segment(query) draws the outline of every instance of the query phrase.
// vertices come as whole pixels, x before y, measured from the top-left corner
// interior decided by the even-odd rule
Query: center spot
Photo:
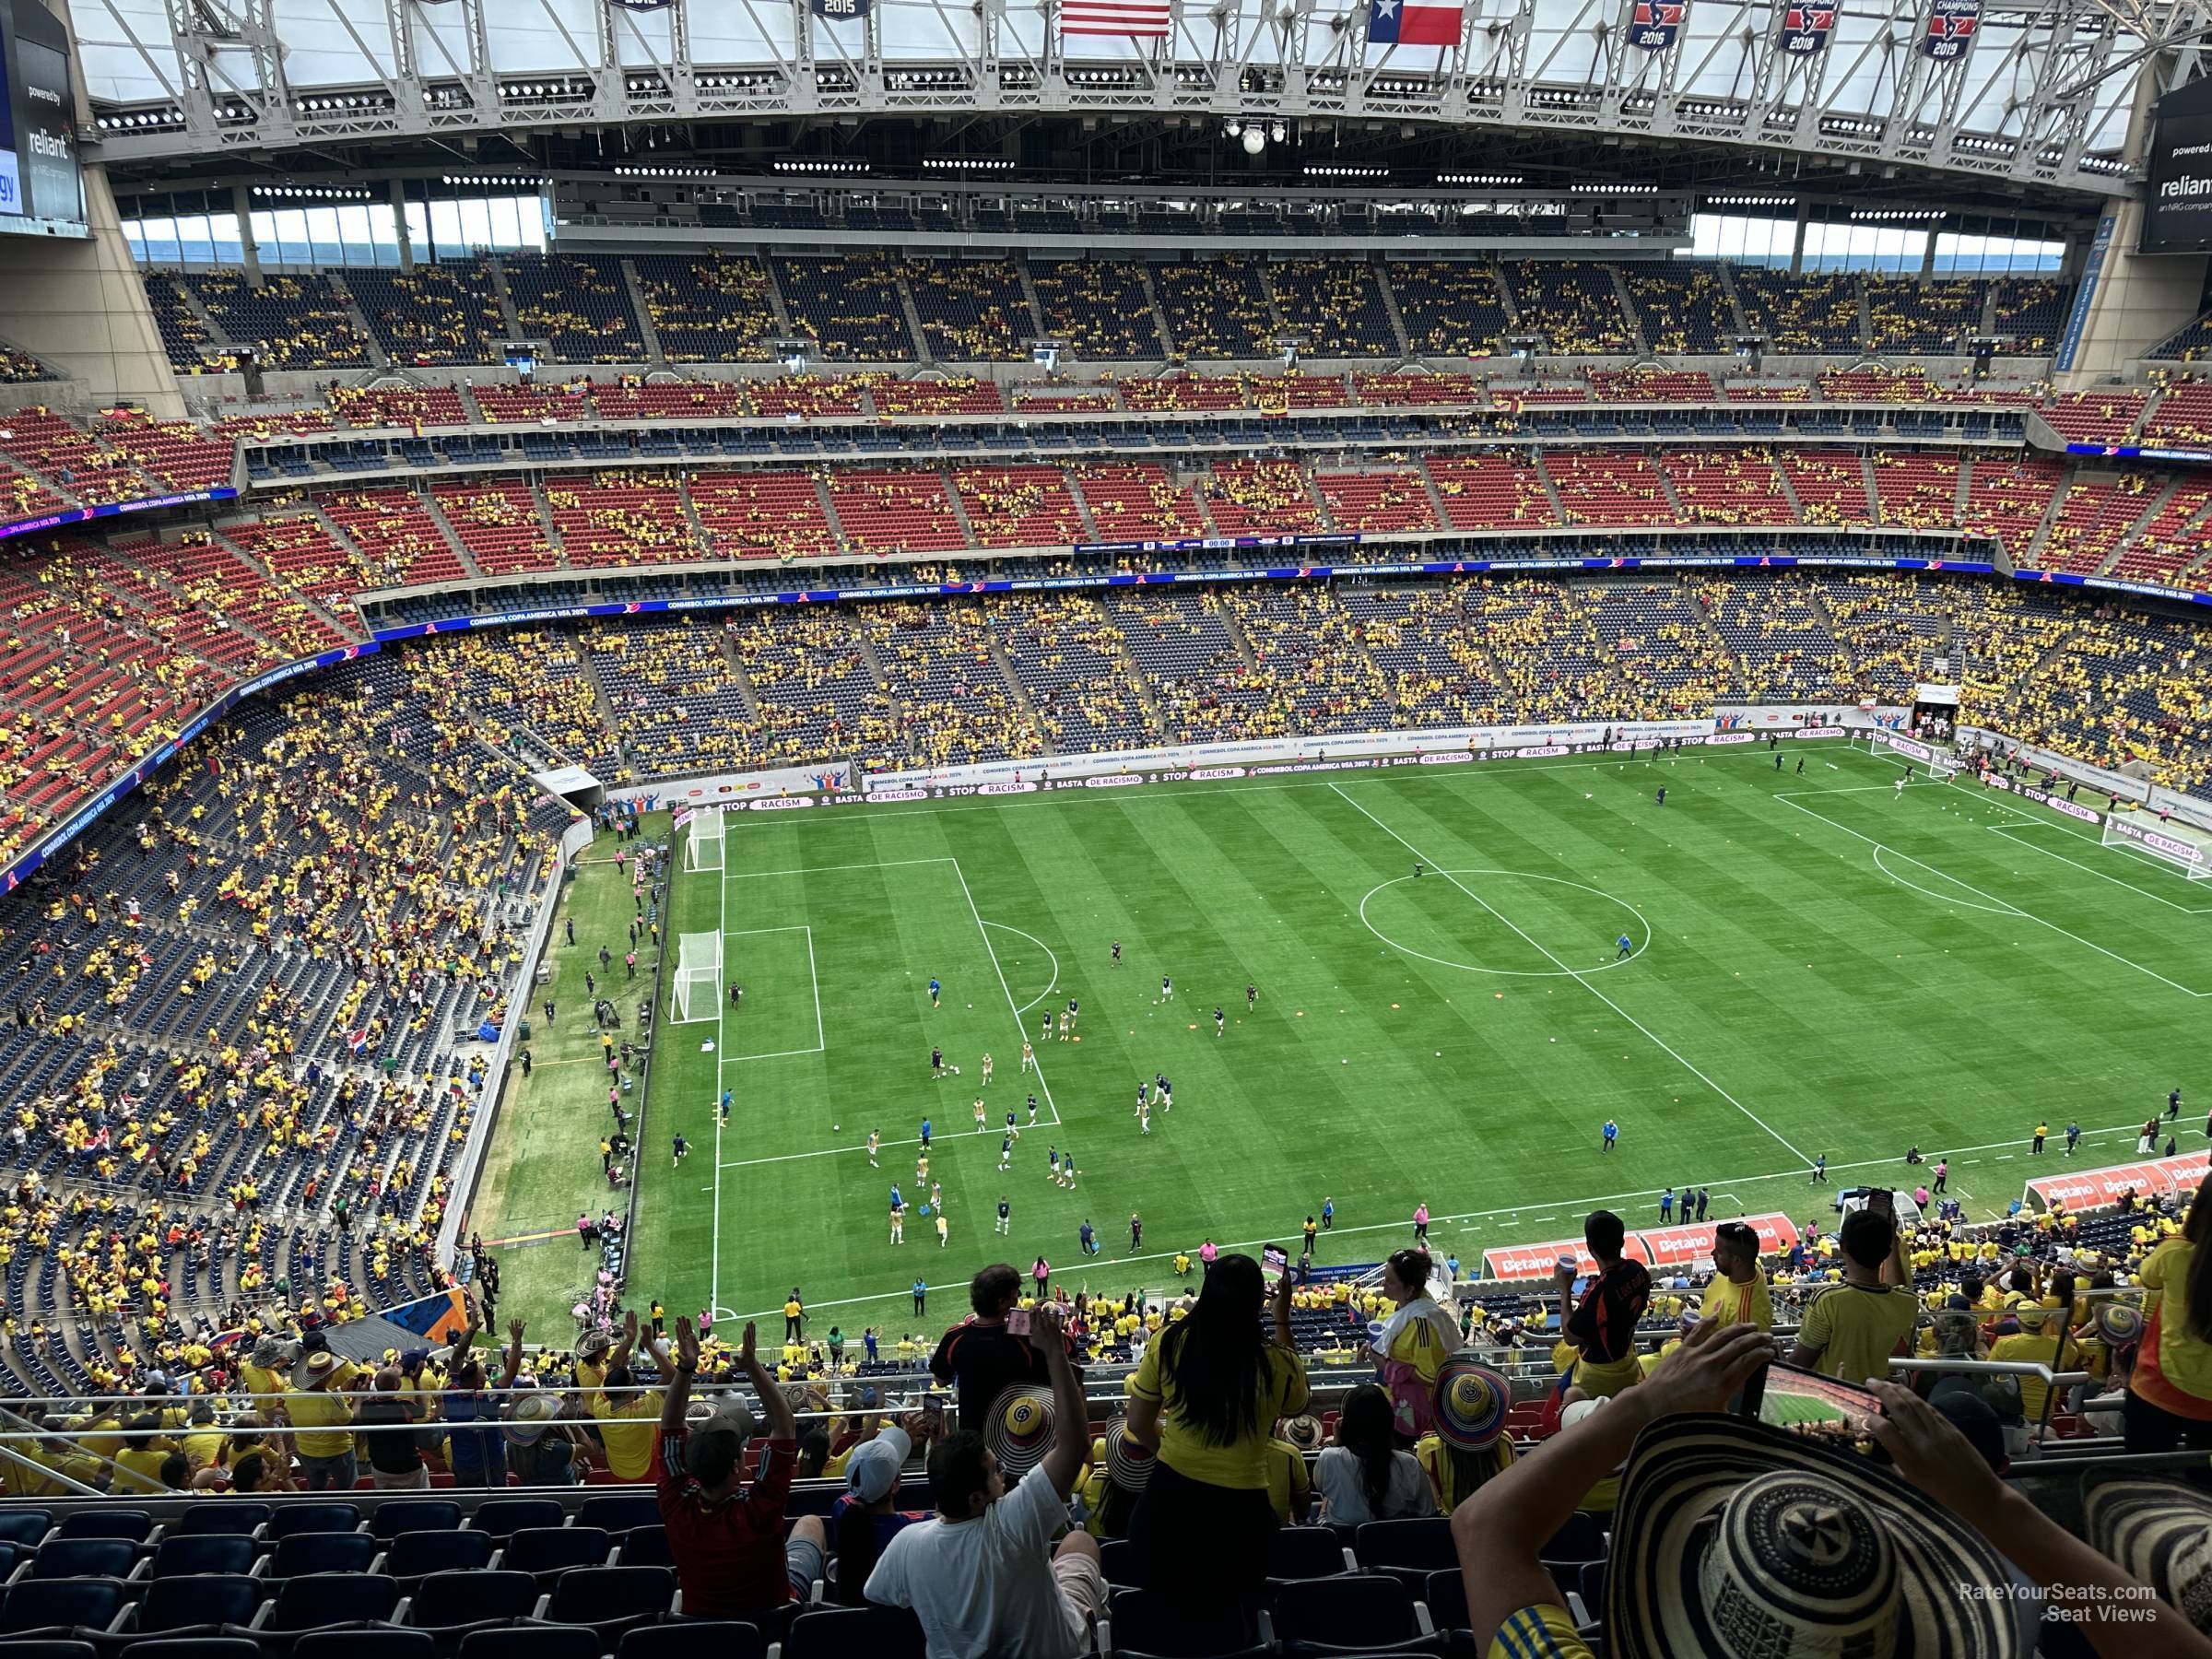
[[[1460,971],[1512,977],[1558,977],[1622,965],[1642,952],[1651,939],[1650,926],[1632,906],[1600,888],[1564,877],[1499,869],[1431,870],[1381,884],[1364,896],[1358,910],[1361,922],[1384,946],[1414,959]],[[1618,939],[1625,934],[1630,941],[1630,957],[1620,957]]]

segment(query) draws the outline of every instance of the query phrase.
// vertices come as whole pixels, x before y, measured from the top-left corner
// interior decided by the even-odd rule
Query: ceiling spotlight
[[[1286,142],[1288,135],[1287,124],[1282,122],[1278,121],[1272,124],[1270,131],[1270,135],[1273,141],[1278,143]]]
[[[1234,139],[1241,135],[1243,128],[1241,122],[1232,118],[1225,124],[1225,132],[1228,137]]]
[[[1258,157],[1264,150],[1267,141],[1265,132],[1256,124],[1245,130],[1242,140],[1242,147],[1248,156]]]

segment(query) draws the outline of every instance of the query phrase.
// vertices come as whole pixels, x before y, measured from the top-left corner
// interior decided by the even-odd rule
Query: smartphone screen
[[[1016,1308],[1007,1312],[1006,1327],[1010,1335],[1028,1336],[1032,1330],[1031,1309]]]
[[[924,1396],[922,1405],[922,1409],[925,1418],[935,1418],[942,1417],[944,1410],[944,1397],[935,1394],[932,1394]]]
[[[1815,1432],[1846,1434],[1855,1438],[1865,1434],[1870,1422],[1883,1414],[1883,1403],[1871,1391],[1777,1360],[1765,1368],[1764,1383],[1758,1404],[1758,1419],[1770,1425]]]
[[[1287,1250],[1279,1246],[1271,1244],[1264,1247],[1262,1259],[1263,1276],[1265,1282],[1271,1286],[1277,1283],[1285,1277],[1288,1264]]]
[[[1866,1200],[1866,1207],[1875,1213],[1893,1216],[1895,1212],[1895,1194],[1892,1189],[1874,1189],[1869,1191]]]

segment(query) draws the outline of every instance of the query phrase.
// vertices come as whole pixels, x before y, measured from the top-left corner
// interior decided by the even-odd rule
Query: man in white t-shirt
[[[939,1512],[932,1519],[905,1528],[892,1538],[865,1586],[867,1601],[913,1609],[925,1632],[929,1659],[1072,1659],[1088,1645],[1089,1622],[1103,1612],[1107,1594],[1095,1539],[1077,1529],[1053,1547],[1052,1539],[1067,1525],[1066,1502],[1083,1466],[1089,1440],[1082,1384],[1068,1358],[1058,1311],[1049,1303],[1035,1309],[1033,1344],[1044,1356],[1053,1393],[1055,1437],[1042,1461],[1008,1490],[998,1463],[980,1434],[961,1430],[935,1445],[926,1465]]]

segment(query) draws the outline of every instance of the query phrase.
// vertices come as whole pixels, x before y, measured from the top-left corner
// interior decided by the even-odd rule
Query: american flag
[[[1170,32],[1170,8],[1168,0],[1062,0],[1060,10],[1062,36],[1100,36],[1131,38],[1166,38]]]

